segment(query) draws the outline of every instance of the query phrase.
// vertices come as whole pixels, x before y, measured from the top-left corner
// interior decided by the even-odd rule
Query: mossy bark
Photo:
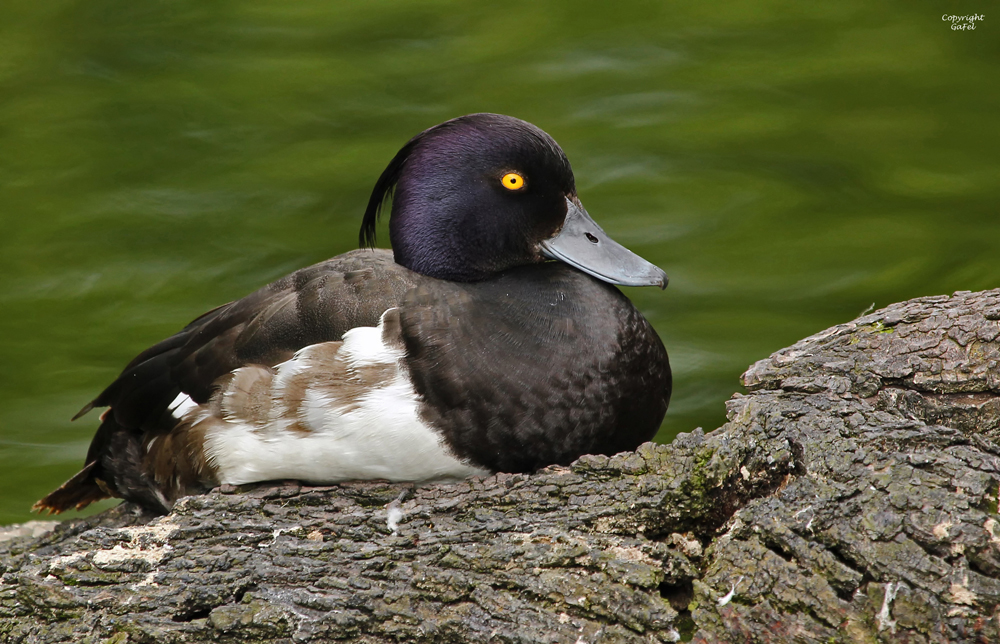
[[[688,640],[711,642],[1000,642],[1000,519],[997,508],[1000,473],[1000,290],[908,301],[820,333],[753,365],[743,377],[749,393],[728,402],[729,422],[715,432],[682,434],[672,445],[644,445],[635,453],[581,459],[568,468],[423,486],[367,482],[317,488],[288,483],[222,490],[182,500],[168,517],[151,517],[126,504],[90,519],[66,522],[44,536],[14,538],[0,545],[0,636],[10,642],[273,642],[650,642]]]

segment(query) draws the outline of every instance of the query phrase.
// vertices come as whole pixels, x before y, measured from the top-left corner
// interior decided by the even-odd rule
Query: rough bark
[[[647,642],[683,640],[745,642],[1000,642],[1000,518],[997,514],[1000,446],[1000,290],[920,299],[898,304],[820,333],[753,365],[743,377],[749,393],[728,401],[729,422],[715,432],[682,434],[672,445],[643,445],[636,453],[580,459],[570,467],[424,486],[366,482],[320,488],[286,484],[221,490],[182,500],[168,517],[149,517],[127,504],[91,518],[63,523],[42,537],[19,536],[0,545],[0,636],[11,642],[329,641],[388,642]]]

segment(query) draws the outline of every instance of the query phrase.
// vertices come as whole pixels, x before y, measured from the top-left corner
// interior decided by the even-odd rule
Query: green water
[[[878,306],[910,297],[1000,286],[1000,135],[1000,11],[972,2],[790,2],[642,3],[514,2],[478,7],[466,2],[160,1],[5,2],[0,29],[0,523],[27,520],[30,504],[78,469],[97,423],[96,413],[72,424],[68,420],[138,352],[203,312],[293,270],[355,247],[361,213],[374,180],[402,143],[430,125],[464,113],[494,110],[535,122],[559,140],[574,164],[581,200],[611,235],[668,271],[668,290],[629,289],[670,350],[677,388],[659,439],[696,427],[717,428],[744,367],[795,340]],[[942,13],[985,13],[975,31],[952,31]]]

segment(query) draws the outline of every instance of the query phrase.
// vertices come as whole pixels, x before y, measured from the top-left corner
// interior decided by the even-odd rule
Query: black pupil
[[[589,233],[585,233],[586,238],[591,242],[596,244],[598,241],[597,237],[588,232]]]

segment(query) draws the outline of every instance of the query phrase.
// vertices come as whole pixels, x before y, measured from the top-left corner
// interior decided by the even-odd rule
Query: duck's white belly
[[[419,400],[402,361],[403,349],[395,342],[387,342],[383,333],[384,315],[379,327],[355,327],[344,335],[343,341],[311,345],[274,369],[255,366],[237,370],[213,403],[185,410],[185,421],[204,425],[204,452],[220,483],[239,484],[272,479],[298,479],[319,484],[353,479],[421,480],[489,473],[454,456],[439,434],[419,417]]]

